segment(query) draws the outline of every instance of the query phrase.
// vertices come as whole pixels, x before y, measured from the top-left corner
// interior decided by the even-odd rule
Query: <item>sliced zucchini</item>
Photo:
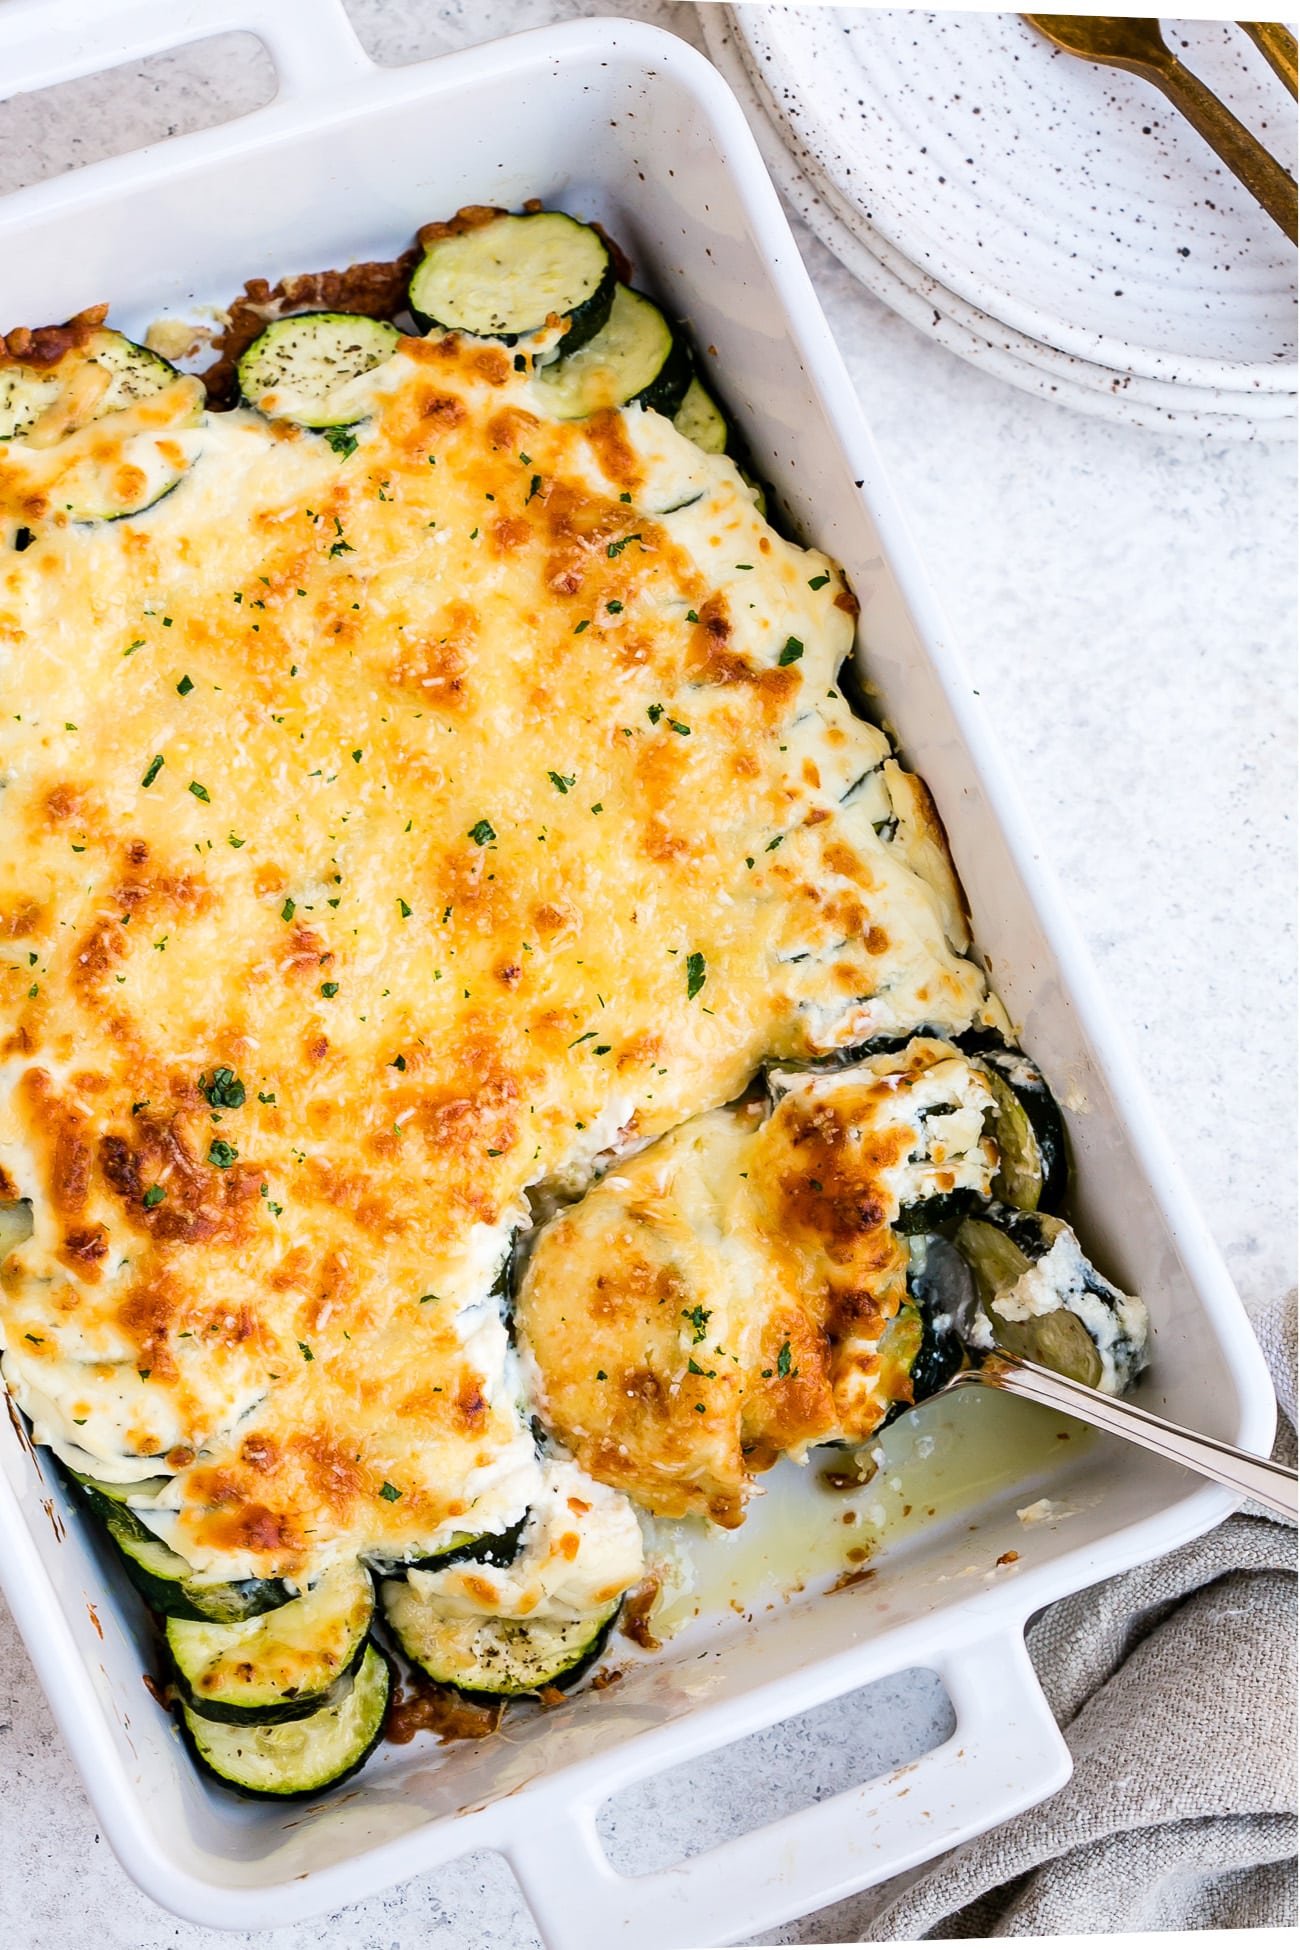
[[[75,1481],[85,1490],[94,1491],[97,1497],[102,1498],[116,1505],[127,1505],[132,1497],[151,1498],[159,1494],[171,1480],[169,1476],[161,1475],[132,1482],[111,1482],[74,1471],[69,1470]]]
[[[617,279],[611,253],[597,231],[562,212],[536,212],[523,215],[502,214],[484,224],[432,242],[410,280],[408,303],[421,329],[451,331],[498,339],[508,345],[543,328],[552,316],[566,317],[569,326],[557,348],[559,357],[570,356],[605,326],[613,303]]]
[[[1062,1220],[1040,1212],[1025,1212],[1001,1203],[990,1203],[979,1217],[965,1220],[956,1234],[955,1245],[972,1269],[980,1301],[997,1344],[1103,1392],[1118,1394],[1128,1387],[1146,1362],[1148,1325],[1144,1303],[1114,1288],[1084,1257],[1072,1229]]]
[[[69,429],[129,406],[165,388],[179,377],[177,369],[161,356],[112,329],[102,328],[53,365],[29,365],[18,362],[0,364],[0,441],[23,437],[56,403],[67,407]]]
[[[534,1694],[546,1687],[570,1687],[601,1656],[622,1601],[596,1615],[575,1619],[543,1618],[517,1619],[462,1612],[420,1594],[405,1581],[394,1581],[380,1588],[385,1616],[408,1660],[436,1683],[454,1686],[466,1696],[483,1700]]]
[[[536,387],[552,413],[561,420],[584,418],[602,409],[636,404],[672,417],[681,405],[691,380],[690,353],[657,306],[644,296],[621,284],[616,289],[607,323],[587,344],[563,360],[542,368],[536,375]]]
[[[895,1230],[906,1235],[933,1233],[946,1226],[951,1226],[980,1207],[983,1202],[975,1189],[958,1187],[953,1190],[935,1194],[914,1201],[901,1209],[893,1224]]]
[[[293,1595],[281,1579],[254,1579],[215,1583],[200,1580],[186,1560],[155,1535],[130,1508],[88,1483],[82,1483],[86,1501],[103,1522],[119,1552],[128,1576],[146,1601],[164,1617],[225,1623],[251,1618],[286,1604]]]
[[[461,1563],[484,1563],[503,1569],[512,1564],[518,1556],[527,1519],[527,1512],[517,1523],[498,1533],[456,1533],[446,1547],[439,1551],[402,1560],[381,1560],[383,1574],[390,1577],[412,1571],[440,1571]]]
[[[292,1799],[305,1797],[340,1783],[363,1766],[383,1734],[392,1681],[392,1665],[382,1650],[371,1640],[351,1683],[340,1696],[304,1719],[257,1725],[213,1721],[180,1702],[181,1728],[200,1768],[224,1785],[252,1798]]]
[[[993,1187],[1001,1200],[1027,1211],[1057,1209],[1066,1193],[1068,1174],[1064,1127],[1057,1103],[1041,1071],[1024,1053],[1003,1046],[987,1048],[973,1058],[994,1097],[993,1131],[1002,1161]]]
[[[692,377],[682,401],[673,417],[673,423],[677,431],[707,454],[719,455],[726,452],[730,439],[730,429],[724,415],[697,377]]]
[[[368,399],[356,382],[391,358],[402,335],[387,321],[346,313],[310,312],[275,320],[251,343],[238,362],[238,378],[242,400],[270,417],[284,419],[315,430],[354,424],[367,413]]]
[[[204,1717],[230,1723],[270,1723],[306,1717],[326,1705],[361,1660],[374,1611],[374,1584],[367,1569],[355,1560],[330,1567],[307,1591],[279,1607],[250,1619],[223,1624],[168,1618],[164,1634],[174,1673],[188,1706]]]
[[[972,1273],[957,1249],[945,1237],[920,1235],[909,1241],[908,1293],[922,1323],[921,1339],[911,1371],[912,1402],[919,1402],[938,1391],[963,1366],[966,1358],[959,1324],[967,1316],[972,1296]]]

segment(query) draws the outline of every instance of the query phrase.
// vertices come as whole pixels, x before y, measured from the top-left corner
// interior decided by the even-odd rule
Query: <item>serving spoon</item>
[[[1294,243],[1297,239],[1297,185],[1262,144],[1177,57],[1163,39],[1158,18],[1024,14],[1023,19],[1063,52],[1135,73],[1163,92]]]
[[[1125,1399],[1106,1394],[996,1344],[996,1324],[981,1310],[973,1278],[963,1267],[955,1292],[950,1284],[944,1320],[961,1343],[972,1364],[949,1377],[927,1400],[967,1387],[991,1387],[1066,1414],[1191,1469],[1295,1521],[1300,1510],[1300,1492],[1296,1470],[1167,1421]],[[958,1269],[955,1251],[945,1269],[951,1282]]]

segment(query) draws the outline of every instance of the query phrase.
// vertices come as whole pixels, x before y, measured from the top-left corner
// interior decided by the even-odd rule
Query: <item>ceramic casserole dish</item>
[[[106,298],[123,328],[140,336],[158,313],[227,300],[247,278],[394,254],[422,221],[467,203],[545,201],[603,221],[631,252],[645,281],[717,357],[728,402],[797,528],[840,561],[861,602],[861,651],[909,762],[928,780],[947,826],[993,984],[1066,1107],[1077,1175],[1073,1215],[1087,1248],[1151,1308],[1154,1352],[1140,1399],[1173,1419],[1266,1454],[1273,1425],[1273,1393],[1237,1297],[1179,1177],[989,736],[945,619],[937,612],[777,200],[736,100],[702,56],[666,33],[616,19],[573,22],[404,69],[377,69],[361,51],[336,0],[8,0],[0,10],[0,96],[34,89],[231,28],[252,30],[272,52],[281,84],[274,102],[243,119],[41,183],[0,203],[0,329],[62,318]],[[478,1847],[505,1853],[548,1945],[660,1950],[751,1935],[908,1868],[1043,1799],[1068,1778],[1069,1758],[1023,1648],[1025,1620],[1047,1602],[1195,1537],[1229,1512],[1229,1494],[1104,1440],[887,1549],[871,1578],[762,1611],[707,1613],[607,1692],[585,1692],[487,1742],[386,1747],[346,1790],[301,1805],[241,1804],[203,1784],[140,1678],[150,1663],[144,1611],[66,1504],[48,1457],[28,1444],[15,1416],[0,1429],[0,1567],[7,1595],[107,1836],[137,1882],[176,1914],[226,1928],[274,1927],[344,1904]],[[957,1716],[953,1737],[902,1773],[860,1785],[665,1870],[634,1878],[615,1873],[601,1846],[596,1816],[614,1792],[877,1679],[917,1666],[938,1672]],[[1025,1528],[1016,1510],[1047,1492],[1070,1520]],[[1014,1550],[1014,1577],[971,1575]]]

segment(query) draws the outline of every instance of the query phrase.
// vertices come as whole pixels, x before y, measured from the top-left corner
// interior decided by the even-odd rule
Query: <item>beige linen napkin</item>
[[[862,1940],[877,1941],[1295,1925],[1296,1919],[1296,1530],[1258,1507],[1249,1504],[1217,1529],[1184,1548],[1050,1607],[1028,1631],[1029,1651],[1075,1761],[1072,1781],[1052,1799],[930,1865],[875,1914]],[[1256,1323],[1284,1412],[1274,1456],[1294,1464],[1296,1451],[1296,1304],[1294,1294]]]

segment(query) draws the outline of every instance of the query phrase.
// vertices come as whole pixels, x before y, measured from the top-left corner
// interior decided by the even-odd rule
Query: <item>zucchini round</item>
[[[979,1299],[996,1341],[1008,1350],[1104,1392],[1122,1393],[1146,1362],[1147,1313],[1141,1301],[1119,1292],[1084,1258],[1072,1229],[1062,1220],[1040,1212],[1023,1212],[1002,1203],[990,1203],[978,1217],[965,1220],[956,1233],[955,1245],[973,1272]]]
[[[523,215],[501,214],[488,222],[433,241],[410,279],[408,301],[413,317],[423,330],[441,330],[497,339],[509,346],[543,328],[552,316],[564,317],[569,325],[557,348],[558,357],[568,357],[606,325],[617,283],[611,252],[596,230],[561,212],[535,212]]]
[[[993,1131],[1002,1161],[993,1188],[1000,1199],[1023,1210],[1057,1210],[1067,1190],[1068,1170],[1064,1126],[1054,1095],[1038,1067],[1021,1052],[1004,1047],[987,1048],[973,1058],[994,1098]]]
[[[639,405],[671,418],[681,405],[692,378],[689,351],[658,307],[648,298],[621,284],[617,285],[608,319],[600,331],[576,352],[539,370],[534,377],[539,393],[552,413],[561,420],[584,418],[602,409]]]
[[[367,402],[354,383],[390,359],[402,335],[389,322],[354,314],[310,311],[280,319],[267,326],[241,356],[237,368],[241,399],[268,417],[282,419],[316,430],[352,425],[366,414]]]
[[[622,1601],[596,1615],[575,1619],[543,1618],[515,1619],[463,1612],[423,1595],[407,1582],[397,1580],[380,1587],[385,1617],[409,1662],[438,1684],[450,1685],[469,1698],[483,1701],[535,1694],[544,1688],[572,1686],[602,1654]]]
[[[306,1797],[338,1784],[362,1767],[382,1737],[392,1682],[392,1665],[373,1640],[366,1645],[360,1665],[345,1692],[306,1718],[266,1725],[233,1724],[211,1720],[180,1702],[180,1723],[187,1742],[200,1768],[220,1783],[248,1797],[281,1800]]]
[[[972,1274],[964,1259],[946,1238],[919,1236],[910,1241],[908,1291],[922,1323],[921,1341],[911,1370],[912,1398],[915,1404],[934,1394],[964,1365],[966,1356],[958,1325],[967,1315],[972,1295]]]
[[[721,455],[727,451],[731,435],[728,423],[724,415],[697,377],[692,377],[681,403],[673,417],[673,423],[677,431],[708,455]]]
[[[101,1520],[120,1555],[126,1573],[147,1603],[165,1618],[228,1623],[251,1618],[285,1605],[293,1595],[281,1579],[254,1579],[214,1583],[201,1581],[187,1561],[153,1533],[128,1506],[84,1481],[83,1492],[87,1502]]]
[[[275,1609],[250,1619],[222,1624],[168,1618],[164,1634],[176,1680],[188,1706],[203,1717],[230,1723],[272,1723],[307,1717],[336,1697],[335,1690],[361,1661],[374,1610],[374,1590],[370,1573],[355,1560],[329,1568],[306,1592]]]
[[[0,440],[22,438],[55,403],[66,400],[75,425],[98,419],[161,391],[179,377],[178,370],[158,354],[109,328],[96,331],[83,346],[66,354],[52,367],[0,362]],[[76,410],[74,388],[85,390],[86,406]],[[88,368],[94,369],[90,379],[80,377]]]

